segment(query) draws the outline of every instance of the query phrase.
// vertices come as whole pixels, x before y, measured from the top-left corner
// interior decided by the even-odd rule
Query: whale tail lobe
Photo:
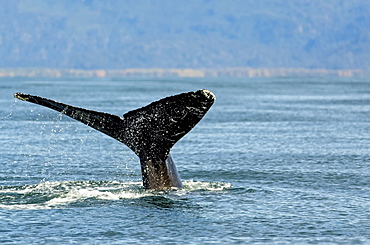
[[[62,113],[91,127],[127,145],[140,159],[144,187],[148,189],[164,189],[172,187],[181,187],[181,182],[169,153],[172,146],[192,129],[203,117],[215,101],[215,96],[209,90],[198,90],[198,91],[179,94],[161,99],[141,108],[128,112],[121,117],[106,113],[80,108],[37,96],[19,93],[14,94],[15,98],[47,107]]]

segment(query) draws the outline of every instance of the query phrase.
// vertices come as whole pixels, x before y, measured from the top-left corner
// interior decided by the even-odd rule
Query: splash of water
[[[217,182],[184,181],[184,189],[178,189],[175,188],[171,191],[148,191],[143,188],[141,182],[96,181],[62,181],[58,182],[42,182],[36,185],[14,186],[6,186],[0,187],[0,209],[43,209],[64,208],[73,205],[82,204],[91,201],[115,201],[125,199],[138,199],[148,197],[160,197],[169,198],[182,196],[194,192],[204,191],[208,192],[223,191],[231,188],[231,184],[227,183]]]

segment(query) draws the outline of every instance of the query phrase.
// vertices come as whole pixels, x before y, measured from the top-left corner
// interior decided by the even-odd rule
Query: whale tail
[[[148,189],[166,189],[172,187],[181,187],[181,182],[178,176],[176,169],[170,156],[170,150],[174,144],[190,131],[203,117],[215,101],[215,96],[209,90],[198,90],[198,91],[179,94],[161,99],[141,108],[128,112],[121,117],[106,113],[80,108],[37,96],[19,93],[14,94],[15,98],[47,107],[62,113],[108,135],[121,142],[127,145],[140,159],[143,182],[144,187]]]

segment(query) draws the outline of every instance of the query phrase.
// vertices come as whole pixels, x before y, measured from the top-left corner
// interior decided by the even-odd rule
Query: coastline
[[[92,77],[156,77],[160,78],[165,77],[183,77],[185,78],[194,77],[271,77],[302,76],[322,76],[345,77],[362,77],[370,75],[370,69],[365,70],[357,69],[342,69],[338,70],[330,69],[318,69],[296,68],[261,68],[241,67],[239,68],[199,69],[186,68],[182,69],[148,68],[135,68],[118,70],[102,69],[87,70],[81,69],[69,69],[47,68],[0,68],[0,78],[5,77],[47,77],[56,78],[65,77],[74,78],[83,77],[87,78]]]

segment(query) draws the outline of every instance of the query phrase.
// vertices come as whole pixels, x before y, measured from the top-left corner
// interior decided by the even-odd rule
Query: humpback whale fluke
[[[140,159],[143,183],[144,188],[160,190],[167,189],[173,187],[182,187],[181,181],[179,177],[175,166],[170,155],[170,150],[174,144],[190,131],[203,117],[215,101],[215,97],[213,93],[207,90],[203,89],[193,92],[184,93],[164,98],[154,102],[144,107],[128,112],[121,117],[101,112],[94,111],[76,107],[41,97],[27,94],[19,93],[14,94],[15,98],[44,106],[56,110],[93,128],[106,134],[127,145]]]

